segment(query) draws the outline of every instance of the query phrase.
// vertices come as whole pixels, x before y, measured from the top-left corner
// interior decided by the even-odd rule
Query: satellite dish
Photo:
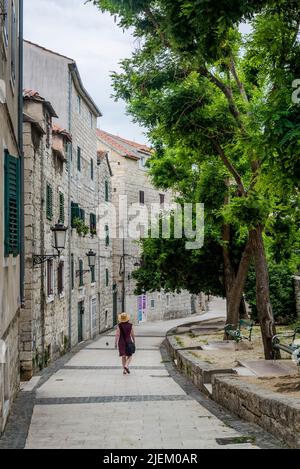
[[[6,85],[4,80],[0,79],[0,104],[5,104],[6,102]]]

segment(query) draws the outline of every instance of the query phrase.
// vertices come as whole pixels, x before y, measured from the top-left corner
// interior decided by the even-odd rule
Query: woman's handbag
[[[129,356],[133,355],[136,351],[136,347],[134,343],[132,342],[126,344],[126,352],[127,356]]]

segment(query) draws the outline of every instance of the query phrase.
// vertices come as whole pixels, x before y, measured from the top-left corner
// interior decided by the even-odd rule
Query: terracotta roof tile
[[[149,154],[151,153],[151,149],[145,145],[134,142],[117,136],[113,135],[101,130],[97,129],[97,134],[100,139],[112,147],[117,151],[123,155],[121,156],[129,157],[137,159],[141,159],[141,153],[145,153]]]
[[[54,134],[58,134],[63,136],[67,138],[70,142],[72,141],[72,137],[68,131],[59,126],[55,124],[52,125],[52,130]]]

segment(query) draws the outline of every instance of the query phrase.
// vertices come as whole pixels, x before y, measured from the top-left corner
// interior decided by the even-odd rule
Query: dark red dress
[[[120,333],[120,337],[118,345],[119,349],[120,357],[126,356],[126,344],[130,343],[132,342],[131,337],[132,327],[133,327],[131,323],[127,322],[128,323],[120,323],[119,325]]]

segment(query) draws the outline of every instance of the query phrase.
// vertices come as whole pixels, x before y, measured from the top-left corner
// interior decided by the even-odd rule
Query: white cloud
[[[110,75],[112,71],[120,71],[119,63],[121,59],[129,57],[135,48],[135,41],[129,32],[123,32],[115,23],[113,17],[100,11],[92,4],[84,4],[84,0],[26,0],[24,16],[25,38],[76,60],[86,89],[96,102],[103,114],[100,125],[103,130],[131,139],[143,142],[147,139],[143,134],[143,129],[132,123],[130,119],[125,113],[125,104],[121,102],[115,102],[111,96],[113,92]]]

